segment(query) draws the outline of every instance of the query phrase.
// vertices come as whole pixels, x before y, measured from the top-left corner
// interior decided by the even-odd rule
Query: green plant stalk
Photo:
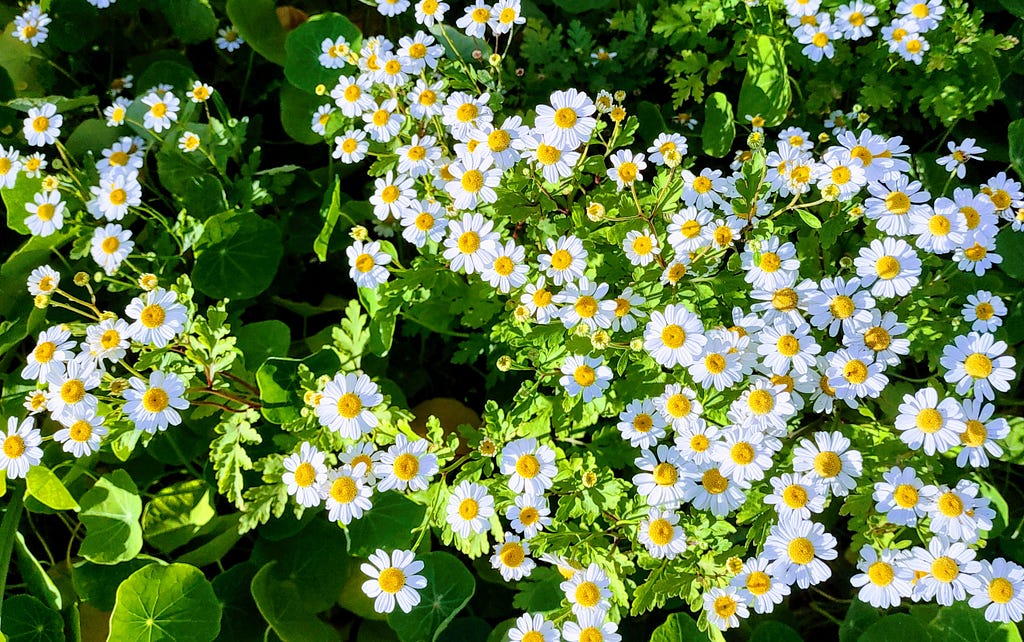
[[[22,511],[26,491],[12,491],[12,497],[0,526],[0,621],[2,621],[2,614],[3,598],[6,587],[6,582],[13,551],[14,542]]]

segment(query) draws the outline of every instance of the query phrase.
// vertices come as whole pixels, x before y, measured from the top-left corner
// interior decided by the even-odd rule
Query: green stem
[[[13,551],[14,542],[22,511],[24,499],[24,492],[12,491],[12,497],[0,526],[0,609],[2,609],[7,577]]]

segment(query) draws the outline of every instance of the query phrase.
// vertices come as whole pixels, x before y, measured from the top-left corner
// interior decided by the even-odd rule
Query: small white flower
[[[786,584],[795,584],[804,589],[828,579],[831,575],[831,570],[825,562],[837,558],[835,537],[825,531],[822,524],[795,518],[790,518],[782,520],[772,527],[764,545],[765,556],[773,560],[770,569]]]
[[[374,600],[374,610],[378,613],[390,613],[394,611],[396,603],[404,613],[408,613],[421,602],[420,590],[427,586],[427,581],[423,576],[417,574],[425,568],[423,562],[416,560],[413,552],[408,550],[393,550],[390,555],[382,549],[377,549],[375,553],[369,556],[369,563],[364,563],[359,567],[363,573],[371,578],[362,584],[362,590],[368,597]]]
[[[540,495],[520,494],[515,497],[514,504],[507,508],[505,514],[506,518],[510,523],[512,529],[526,540],[533,538],[541,530],[552,525],[553,520],[550,516],[550,510],[546,497]]]
[[[499,570],[506,582],[518,581],[530,575],[536,566],[536,562],[529,557],[529,543],[510,533],[505,533],[504,542],[499,542],[495,544],[494,552],[490,559],[491,564],[493,568]]]
[[[41,461],[43,452],[40,446],[42,439],[39,430],[34,427],[34,419],[28,417],[19,424],[17,417],[10,417],[7,421],[7,433],[0,431],[2,442],[0,446],[0,470],[4,470],[8,479],[24,478],[32,466],[38,465]]]
[[[379,462],[374,465],[374,473],[380,480],[376,487],[378,491],[396,490],[400,492],[408,489],[413,491],[426,490],[429,486],[429,479],[439,471],[436,454],[426,453],[430,443],[424,439],[409,440],[402,432],[396,436],[396,442],[383,453]]]
[[[172,373],[163,373],[154,369],[147,382],[133,376],[129,381],[131,387],[124,392],[125,403],[124,412],[135,425],[136,429],[151,433],[165,430],[170,425],[175,426],[181,424],[181,416],[178,411],[189,408],[189,402],[184,399],[185,387],[184,381],[177,375]]]
[[[133,321],[129,329],[131,338],[143,344],[152,345],[158,348],[164,347],[182,331],[187,320],[187,312],[185,307],[177,302],[177,296],[175,292],[158,288],[145,293],[140,297],[134,298],[126,308],[125,315]]]
[[[63,123],[63,117],[57,113],[55,104],[46,103],[39,107],[30,108],[26,117],[23,122],[23,132],[29,145],[40,147],[55,143],[60,133],[60,128]]]
[[[473,534],[485,533],[489,527],[489,520],[495,513],[494,500],[485,487],[479,484],[469,482],[464,480],[453,490],[447,505],[447,520],[453,532],[464,538],[468,538]]]

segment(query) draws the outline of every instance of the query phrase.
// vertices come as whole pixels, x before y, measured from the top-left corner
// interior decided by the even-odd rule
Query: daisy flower
[[[662,395],[654,400],[655,407],[663,417],[677,432],[696,424],[702,411],[702,406],[696,397],[696,392],[679,384],[667,384]]]
[[[939,199],[936,203],[936,209],[919,211],[911,215],[909,220],[911,228],[910,232],[917,235],[915,243],[918,247],[928,252],[936,254],[944,254],[955,250],[962,245],[966,237],[966,231],[965,222],[950,205],[949,199]]]
[[[656,411],[653,400],[649,399],[631,401],[619,415],[619,420],[617,427],[624,439],[629,441],[632,447],[649,449],[655,446],[665,434],[666,421],[662,415]]]
[[[626,236],[623,242],[623,250],[631,264],[642,267],[649,265],[661,251],[658,242],[657,237],[646,231],[631,230]]]
[[[819,432],[814,434],[814,440],[803,438],[793,452],[793,471],[798,472],[805,472],[820,483],[825,491],[829,491],[837,497],[845,496],[857,486],[857,479],[862,475],[862,457],[860,452],[850,449],[851,441],[839,432]]]
[[[404,210],[409,207],[417,195],[413,178],[402,174],[395,174],[389,170],[384,176],[375,180],[375,190],[369,201],[374,207],[374,216],[381,221],[385,221],[390,217],[399,218]]]
[[[635,154],[628,150],[618,150],[611,158],[612,168],[607,170],[607,176],[616,183],[618,191],[631,187],[638,181],[642,182],[643,178],[641,172],[647,168],[644,154]]]
[[[341,462],[351,467],[354,475],[360,475],[366,484],[372,487],[376,482],[376,477],[373,471],[374,465],[380,461],[381,455],[372,441],[357,442],[343,450],[339,457]]]
[[[873,240],[869,247],[860,250],[854,264],[864,287],[870,287],[872,295],[879,298],[888,298],[907,295],[912,288],[918,284],[921,271],[921,262],[914,250],[904,240],[887,237],[882,240]]]
[[[738,427],[723,432],[721,440],[713,445],[712,458],[719,463],[719,470],[721,474],[737,482],[749,482],[763,479],[765,471],[773,466],[773,452],[762,431],[756,428],[746,427]]]
[[[1003,392],[1008,391],[1014,378],[1014,368],[1016,364],[1014,357],[1005,354],[1007,347],[1005,342],[995,340],[992,334],[971,332],[967,335],[956,336],[953,344],[944,347],[940,363],[946,370],[945,381],[956,384],[956,394],[963,395],[973,388],[973,396],[981,401],[994,399],[996,390]]]
[[[858,598],[876,608],[892,608],[898,606],[904,597],[910,597],[912,590],[913,572],[900,562],[900,551],[893,549],[883,549],[879,554],[870,544],[865,544],[860,550],[857,568],[860,572],[852,577],[850,581],[855,588],[859,588]]]
[[[102,373],[97,369],[95,363],[86,358],[73,358],[64,363],[62,367],[50,369],[47,380],[48,388],[46,406],[55,420],[64,423],[73,416],[89,409],[96,410],[98,403],[97,397],[88,392],[99,387]]]
[[[29,109],[26,117],[23,122],[23,132],[29,145],[40,147],[54,143],[60,135],[60,128],[63,122],[63,117],[57,113],[55,104],[45,103],[40,107],[33,107]]]
[[[13,147],[6,149],[0,144],[0,187],[7,189],[13,188],[17,180],[19,173],[23,167],[20,157],[20,152]]]
[[[689,502],[699,510],[709,510],[715,516],[721,518],[743,505],[747,498],[745,491],[749,487],[748,483],[736,481],[724,476],[716,463],[714,462],[698,467],[689,467],[686,471],[683,482],[683,499]]]
[[[596,564],[592,563],[586,568],[574,574],[571,578],[561,583],[560,587],[570,604],[573,614],[578,618],[582,616],[603,614],[609,610],[611,593],[609,587],[610,581],[607,574]]]
[[[646,313],[637,307],[647,302],[643,297],[633,292],[632,287],[627,287],[620,296],[613,300],[615,304],[614,317],[612,318],[611,329],[615,331],[631,332],[637,328],[637,320],[646,316]]]
[[[638,541],[644,545],[650,555],[657,559],[673,559],[685,551],[686,547],[686,539],[682,527],[678,525],[679,517],[674,511],[651,508],[646,519],[641,521],[638,528]]]
[[[431,168],[441,157],[441,149],[436,144],[436,139],[431,136],[425,136],[421,138],[418,134],[414,134],[409,144],[399,147],[396,152],[399,158],[398,175],[406,174],[410,177],[414,178],[428,174]],[[415,190],[408,198],[412,199],[416,198]],[[408,187],[412,187],[411,179]]]
[[[906,566],[917,573],[917,581],[914,585],[912,595],[926,601],[934,599],[940,606],[950,606],[956,601],[966,600],[968,590],[975,593],[981,582],[975,575],[982,570],[981,564],[975,560],[976,552],[961,542],[951,542],[944,537],[938,535],[933,537],[926,548],[914,547],[905,562]]]
[[[937,392],[929,387],[912,394],[904,395],[903,402],[899,407],[899,415],[895,421],[895,428],[901,432],[900,438],[910,448],[915,450],[922,449],[928,456],[945,452],[960,442],[960,436],[966,429],[961,408],[955,399],[947,398],[940,400]]]
[[[912,181],[902,174],[892,180],[876,181],[868,181],[867,188],[871,196],[864,201],[864,216],[875,221],[878,229],[892,236],[905,236],[911,234],[913,216],[918,215],[927,216],[930,212],[929,201],[931,197],[929,193],[923,190],[920,181]]]
[[[820,62],[823,57],[830,59],[834,56],[834,46],[832,42],[840,37],[840,32],[832,23],[828,14],[820,14],[815,24],[803,24],[793,33],[799,43],[805,45],[801,52],[814,62]]]
[[[743,565],[742,571],[730,581],[730,586],[739,590],[740,594],[747,596],[747,603],[757,613],[769,613],[773,611],[776,605],[780,604],[786,596],[790,594],[790,587],[781,581],[770,570],[771,560],[765,557],[749,558]]]
[[[133,321],[129,329],[131,338],[143,344],[160,348],[164,347],[182,331],[187,320],[187,312],[185,307],[177,302],[177,293],[157,288],[131,300],[124,314]]]
[[[97,415],[95,409],[87,409],[82,412],[71,416],[63,427],[54,434],[54,440],[62,444],[62,450],[78,458],[88,456],[99,449],[102,438],[107,435],[108,431],[103,425],[104,417]]]
[[[510,533],[505,533],[504,542],[497,542],[490,560],[493,569],[499,570],[505,582],[517,581],[529,576],[537,563],[529,557],[529,543]]]
[[[521,15],[521,0],[500,0],[492,7],[491,14],[491,19],[488,23],[495,35],[506,33],[510,32],[516,24],[525,24],[526,18]]]
[[[966,427],[960,438],[963,447],[957,457],[956,463],[960,467],[965,467],[968,463],[976,467],[985,467],[989,465],[988,454],[998,458],[1003,454],[1003,450],[995,441],[1004,439],[1009,433],[1010,429],[1008,422],[1002,418],[992,419],[994,406],[977,399],[967,399],[962,402],[962,409]]]
[[[395,609],[396,603],[404,613],[408,613],[421,602],[420,590],[427,586],[427,581],[424,576],[417,574],[425,568],[423,562],[415,559],[415,554],[408,550],[393,550],[390,555],[384,549],[379,549],[368,557],[368,562],[360,565],[361,572],[371,578],[362,584],[362,590],[365,595],[374,601],[374,610],[378,613],[392,613]]]
[[[798,274],[800,264],[796,256],[796,248],[791,242],[784,243],[774,236],[762,241],[753,241],[747,244],[745,251],[741,253],[741,263],[745,274],[743,279],[757,289],[774,290],[786,287],[793,283]]]
[[[527,284],[524,292],[520,298],[520,302],[535,319],[538,323],[545,324],[559,316],[558,308],[553,302],[554,295],[547,289],[545,277],[540,276],[536,282]]]
[[[464,15],[455,22],[457,27],[464,30],[467,35],[473,38],[484,38],[486,33],[486,29],[491,18],[492,12],[491,7],[486,4],[483,0],[476,0],[475,4],[466,7]]]
[[[873,353],[868,348],[860,349],[849,348],[826,355],[827,365],[824,379],[836,398],[844,400],[852,407],[857,407],[857,399],[865,397],[877,398],[890,380],[883,374],[884,364],[875,361]]]
[[[51,21],[50,17],[39,9],[39,5],[32,3],[27,8],[25,12],[14,18],[14,27],[11,35],[17,38],[22,42],[36,47],[48,38],[48,25]]]
[[[440,242],[447,231],[448,220],[445,216],[445,212],[438,202],[429,200],[413,200],[407,208],[402,212],[400,221],[403,228],[403,238],[412,243],[417,247],[423,247],[428,239],[435,242]]]
[[[985,619],[990,622],[1011,623],[1020,622],[1024,615],[1024,568],[1013,562],[998,558],[990,562],[984,559],[980,563],[981,567],[974,576],[978,581],[977,586],[969,590],[970,594],[969,606],[976,609],[984,608]]]
[[[67,362],[75,358],[74,348],[75,344],[71,339],[71,332],[64,324],[46,329],[38,336],[36,345],[27,357],[27,365],[21,370],[21,378],[28,380],[33,380],[42,383],[46,382],[50,377],[51,372],[64,371]]]
[[[429,479],[439,471],[436,454],[426,453],[430,443],[424,439],[409,440],[403,433],[399,433],[394,444],[383,453],[379,462],[374,465],[374,473],[379,479],[376,489],[381,492],[393,489],[402,492],[408,489],[413,491],[426,490],[429,485]]]
[[[659,445],[655,453],[648,449],[643,450],[641,456],[635,459],[634,464],[642,471],[631,479],[641,497],[645,497],[649,506],[677,506],[683,497],[683,486],[686,464],[678,450],[665,445]]]
[[[966,304],[963,309],[962,313],[965,320],[972,323],[972,331],[980,333],[993,333],[1002,323],[1002,317],[1007,314],[1007,309],[1001,298],[993,295],[989,291],[980,290],[974,294],[968,295]]]
[[[721,631],[740,626],[738,620],[748,618],[749,612],[745,600],[735,587],[730,587],[725,588],[717,587],[711,589],[702,595],[704,613],[709,623]]]
[[[714,217],[712,212],[691,206],[687,206],[672,215],[671,221],[668,227],[668,242],[677,255],[688,255],[707,245],[711,238],[712,231],[709,225]]]
[[[966,272],[972,272],[977,276],[982,276],[994,265],[1002,263],[1002,256],[995,253],[996,243],[994,238],[986,238],[975,235],[973,244],[968,247],[956,248],[953,258],[960,270]]]
[[[559,286],[574,281],[583,277],[586,268],[588,254],[581,241],[573,235],[562,235],[557,241],[550,238],[546,239],[546,247],[548,252],[539,255],[538,260],[540,267],[555,285]]]
[[[136,377],[129,379],[130,388],[124,391],[123,395],[125,399],[124,412],[133,423],[137,430],[153,433],[166,430],[169,425],[176,426],[180,424],[182,419],[178,411],[189,408],[189,402],[184,399],[185,383],[178,375],[154,370],[150,375],[148,382]]]
[[[805,589],[811,585],[826,581],[831,575],[831,570],[825,562],[837,558],[835,537],[825,531],[820,523],[792,518],[782,520],[772,527],[764,545],[764,555],[773,561],[768,569],[786,584],[795,584]]]
[[[439,60],[444,57],[444,48],[435,41],[434,37],[422,31],[417,31],[412,37],[404,36],[399,40],[399,48],[396,53],[409,73],[418,74],[426,68],[436,69]]]
[[[116,127],[120,126],[124,123],[127,113],[128,108],[131,106],[133,101],[124,97],[119,97],[114,99],[113,103],[105,108],[104,107],[103,116],[108,127]]]
[[[453,532],[466,539],[472,535],[486,532],[489,527],[489,520],[495,514],[494,501],[484,486],[466,481],[462,481],[452,492],[447,505],[447,520]]]
[[[384,101],[378,105],[371,107],[361,115],[365,124],[363,128],[374,142],[388,143],[398,134],[405,120],[405,116],[397,111],[398,107],[397,100],[393,98]]]
[[[513,627],[508,632],[509,642],[559,642],[560,634],[557,628],[541,614],[532,614],[526,613],[517,618]]]
[[[125,170],[111,171],[100,177],[100,186],[91,186],[90,190],[94,197],[87,205],[89,210],[97,220],[102,217],[109,221],[120,220],[126,215],[130,207],[138,207],[141,203],[142,190],[137,178],[137,170]]]
[[[502,450],[500,465],[500,474],[509,475],[509,487],[515,494],[524,493],[534,495],[543,495],[546,490],[552,486],[554,478],[558,471],[555,462],[555,450],[545,445],[538,445],[537,440],[533,438],[524,438],[509,442]]]
[[[815,328],[827,330],[829,336],[836,337],[841,329],[844,336],[855,332],[857,327],[871,320],[870,310],[874,307],[874,300],[867,291],[861,289],[861,280],[857,277],[846,278],[838,277],[824,277],[819,284],[819,292],[809,300],[808,311],[811,316],[810,322]]]
[[[115,274],[122,263],[131,253],[134,247],[134,243],[131,239],[131,231],[123,228],[116,224],[110,224],[95,229],[91,245],[91,256],[107,275]]]
[[[817,480],[807,474],[786,473],[769,479],[773,492],[764,497],[764,503],[773,506],[780,519],[793,519],[806,520],[810,519],[812,513],[819,513],[823,510],[826,497],[821,491]]]
[[[693,206],[699,209],[708,209],[714,206],[723,204],[722,194],[728,190],[728,183],[723,179],[721,170],[712,170],[704,167],[699,174],[695,174],[689,170],[683,170],[681,174],[683,181],[683,188],[682,201],[688,206]]]
[[[114,363],[119,362],[125,355],[129,346],[130,327],[124,320],[115,318],[108,318],[86,328],[86,340],[79,345],[82,352],[89,355],[101,370],[104,366],[104,360]]]
[[[615,302],[602,298],[608,293],[608,285],[603,283],[592,283],[586,277],[582,277],[577,284],[569,283],[563,291],[554,297],[555,303],[566,304],[561,308],[560,317],[565,328],[572,328],[582,324],[586,326],[591,332],[610,327],[614,318]]]
[[[932,485],[925,485],[913,467],[900,468],[893,467],[883,474],[883,480],[874,484],[873,498],[876,502],[875,509],[886,516],[887,521],[895,525],[913,527],[927,515],[927,507],[938,490]]]
[[[367,75],[363,74],[358,76],[340,76],[337,83],[329,94],[344,116],[351,118],[361,117],[365,113],[375,109],[376,105],[371,90],[373,84]]]
[[[481,278],[487,282],[499,292],[505,294],[524,285],[527,281],[528,267],[525,262],[525,249],[514,242],[516,241],[508,240],[504,246],[497,245],[489,267],[481,271]]]
[[[357,464],[359,470],[353,471],[352,467],[347,465],[335,470],[328,472],[324,481],[321,494],[326,498],[326,507],[328,511],[328,520],[346,525],[359,518],[373,506],[370,500],[373,491],[371,487],[365,483],[362,473],[365,464]]]
[[[536,109],[535,129],[542,136],[547,138],[554,146],[564,150],[574,149],[588,141],[596,125],[596,120],[593,115],[597,109],[592,100],[583,92],[571,88],[563,91],[557,91],[551,94],[549,104],[539,105]]]
[[[450,8],[448,4],[437,0],[419,0],[415,6],[415,17],[417,22],[428,27],[433,26],[433,24],[443,22],[444,13]]]
[[[925,32],[935,28],[945,12],[945,8],[940,0],[901,0],[896,6],[895,12],[901,16],[914,21],[920,31]]]
[[[383,402],[383,396],[379,391],[379,387],[365,374],[345,374],[337,373],[333,379],[325,385],[316,408],[316,413],[320,424],[347,439],[359,439],[365,434],[371,433],[378,424],[378,420],[371,410]]]
[[[780,436],[785,434],[787,421],[797,413],[792,403],[791,396],[785,389],[784,385],[772,383],[769,379],[759,378],[731,404],[728,414],[729,420],[738,425],[756,428],[774,435]]]
[[[31,178],[40,178],[42,170],[46,168],[48,163],[44,155],[40,152],[36,152],[28,155],[24,158],[24,169],[26,177]]]
[[[38,465],[41,461],[43,453],[40,447],[42,440],[39,430],[34,427],[34,421],[31,417],[25,419],[19,424],[17,417],[10,417],[7,421],[7,433],[0,432],[2,444],[0,451],[0,470],[5,470],[8,479],[24,478],[32,466]]]
[[[622,638],[617,632],[617,625],[613,622],[607,620],[607,614],[603,612],[595,612],[578,616],[576,622],[568,621],[564,624],[562,631],[563,639],[567,642],[621,642]]]
[[[841,31],[844,38],[850,40],[857,40],[868,37],[872,34],[871,28],[879,25],[879,18],[873,15],[875,11],[875,7],[860,0],[855,0],[849,4],[840,6],[836,14],[836,27]]]
[[[452,198],[456,209],[469,210],[477,208],[481,204],[496,202],[497,196],[494,188],[499,186],[501,179],[502,171],[493,166],[493,159],[489,154],[475,153],[467,156],[449,166],[449,171],[454,179],[446,183],[445,189]]]
[[[168,91],[161,93],[157,91],[152,91],[141,99],[142,103],[149,107],[144,116],[144,127],[158,134],[171,127],[171,123],[177,121],[180,102],[174,94]]]
[[[526,540],[533,538],[539,531],[553,524],[547,499],[542,495],[520,494],[515,497],[514,504],[506,508],[505,517],[510,523],[512,529]]]
[[[899,321],[895,314],[891,312],[882,313],[876,309],[871,311],[866,322],[859,325],[855,331],[845,335],[843,339],[844,344],[855,352],[868,351],[873,354],[876,363],[887,365],[896,366],[900,364],[900,357],[910,352],[910,341],[900,336],[907,332],[907,326]]]
[[[35,296],[50,296],[58,289],[60,280],[60,274],[47,265],[44,265],[34,269],[27,279],[27,288],[30,295]]]
[[[318,58],[318,61],[322,67],[329,69],[338,69],[343,67],[347,64],[347,59],[352,50],[347,40],[340,35],[337,39],[325,38],[321,44],[321,53]]]
[[[979,538],[979,531],[991,531],[996,513],[990,506],[990,499],[977,496],[981,488],[975,483],[968,480],[962,480],[953,488],[940,488],[926,507],[930,519],[929,528],[933,533],[947,537],[951,541],[961,541],[967,544],[975,544]]]
[[[717,441],[719,434],[719,429],[713,425],[709,425],[705,420],[697,418],[683,428],[675,428],[676,434],[674,441],[675,447],[685,460],[696,466],[702,466],[712,461],[713,446]]]
[[[318,107],[316,111],[311,115],[310,128],[312,132],[320,136],[326,135],[326,127],[332,116],[337,110],[327,103]]]
[[[840,201],[847,201],[854,197],[867,182],[862,164],[850,155],[849,151],[843,148],[832,148],[837,151],[827,152],[822,158],[822,162],[817,165],[813,176],[817,181],[817,187],[826,198],[834,198]]]
[[[810,279],[805,279],[799,283],[795,283],[773,290],[763,290],[755,289],[750,294],[750,298],[759,301],[750,307],[753,312],[763,312],[762,317],[765,324],[771,324],[780,319],[788,320],[792,325],[799,325],[804,322],[803,311],[807,309],[810,301],[817,293],[816,284]]]
[[[335,148],[331,155],[335,158],[339,159],[346,164],[352,164],[360,162],[366,155],[370,144],[366,140],[366,133],[362,130],[352,129],[347,131],[344,135],[335,137]]]
[[[930,48],[930,43],[922,36],[918,34],[911,34],[901,40],[897,48],[897,52],[901,58],[919,65],[923,62],[923,56]]]
[[[232,52],[236,51],[245,41],[234,26],[226,28],[222,28],[218,30],[218,36],[214,43],[222,50]]]
[[[964,178],[966,170],[966,163],[971,160],[981,160],[981,155],[987,151],[986,149],[976,145],[974,138],[965,138],[960,144],[950,141],[946,144],[950,154],[938,158],[936,162],[948,172],[953,173],[960,179]],[[930,2],[937,2],[940,0],[930,0]],[[908,4],[905,0],[901,4]]]
[[[776,322],[774,326],[765,328],[758,336],[758,354],[763,357],[763,363],[774,374],[787,374],[791,369],[802,375],[816,364],[816,355],[822,350],[810,333],[810,327],[805,323],[793,329],[787,322]]]
[[[700,355],[707,341],[703,334],[704,330],[701,318],[681,305],[669,304],[664,310],[652,312],[644,333],[644,348],[658,364],[671,369],[677,365],[687,367]]]
[[[604,392],[608,387],[613,376],[611,369],[604,364],[604,356],[592,357],[581,355],[569,355],[561,367],[562,376],[558,382],[565,388],[568,395],[575,396],[582,392],[582,398],[584,402],[589,402],[602,396]]]
[[[482,272],[488,267],[488,257],[492,257],[500,239],[498,233],[493,230],[494,224],[478,213],[464,213],[461,220],[450,220],[448,224],[448,234],[444,241],[444,258],[450,262],[450,270],[455,271],[464,270],[466,274]]]
[[[493,112],[487,103],[491,97],[486,93],[476,97],[464,92],[454,92],[448,96],[441,110],[443,123],[449,130],[455,139],[464,142],[468,141],[472,135],[473,131],[478,130],[486,124],[491,124],[493,119]]]
[[[684,157],[688,151],[688,145],[685,137],[676,133],[665,132],[658,135],[647,150],[650,160],[657,165],[661,166],[665,166],[665,153],[675,152]]]

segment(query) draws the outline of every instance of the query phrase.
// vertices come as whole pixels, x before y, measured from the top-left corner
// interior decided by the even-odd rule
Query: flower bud
[[[734,556],[727,559],[726,563],[726,567],[729,572],[733,574],[737,574],[741,572],[743,568],[743,563],[741,559]]]
[[[513,364],[512,358],[507,355],[501,355],[497,360],[496,365],[499,371],[504,372],[508,372],[511,368]]]
[[[595,486],[598,481],[598,477],[596,473],[592,471],[587,471],[582,473],[581,478],[582,485],[586,488],[591,488]]]
[[[642,337],[636,337],[630,340],[629,349],[635,352],[639,352],[643,351],[644,347],[644,341]]]
[[[325,85],[321,83],[316,86],[314,91],[317,96],[323,96],[326,92],[327,90]]]
[[[681,163],[682,159],[682,154],[676,149],[667,150],[663,155],[665,165],[671,169],[678,167]]]
[[[489,64],[494,67],[498,67],[501,63],[502,59],[501,55],[496,53],[492,53],[488,59]]]
[[[522,305],[518,305],[514,311],[513,315],[515,320],[518,322],[525,322],[530,319],[531,314],[529,309]]]
[[[73,280],[74,284],[80,287],[84,287],[85,285],[89,283],[90,278],[88,274],[84,272],[79,272],[74,275]]]
[[[596,223],[604,219],[606,215],[606,209],[601,203],[593,202],[586,208],[586,214],[589,220]]]
[[[818,140],[820,143],[824,143],[829,141],[831,137],[828,133],[823,132],[818,135]]]
[[[598,330],[591,335],[591,342],[593,347],[597,350],[603,350],[607,348],[610,343],[610,335],[605,330]]]
[[[352,239],[358,241],[367,241],[369,237],[369,233],[366,227],[360,225],[356,225],[351,229],[349,234]]]
[[[626,97],[626,92],[622,90],[618,90],[614,92],[613,96],[616,102],[620,102],[620,103],[624,101]]]
[[[482,51],[478,49],[474,49],[476,50],[473,50],[472,55],[473,59],[478,61],[482,59],[483,55]]]
[[[146,291],[154,290],[158,285],[158,279],[154,274],[148,273],[140,276],[139,279],[139,284],[142,289]]]
[[[49,306],[50,298],[48,295],[43,295],[41,294],[34,297],[34,303],[35,307],[40,309],[44,309]]]
[[[483,456],[492,457],[496,455],[497,449],[495,442],[489,438],[483,438],[478,446],[478,450]]]
[[[122,395],[124,391],[128,389],[129,385],[128,380],[121,378],[115,378],[110,382],[109,387],[110,394],[114,396],[118,396]]]

